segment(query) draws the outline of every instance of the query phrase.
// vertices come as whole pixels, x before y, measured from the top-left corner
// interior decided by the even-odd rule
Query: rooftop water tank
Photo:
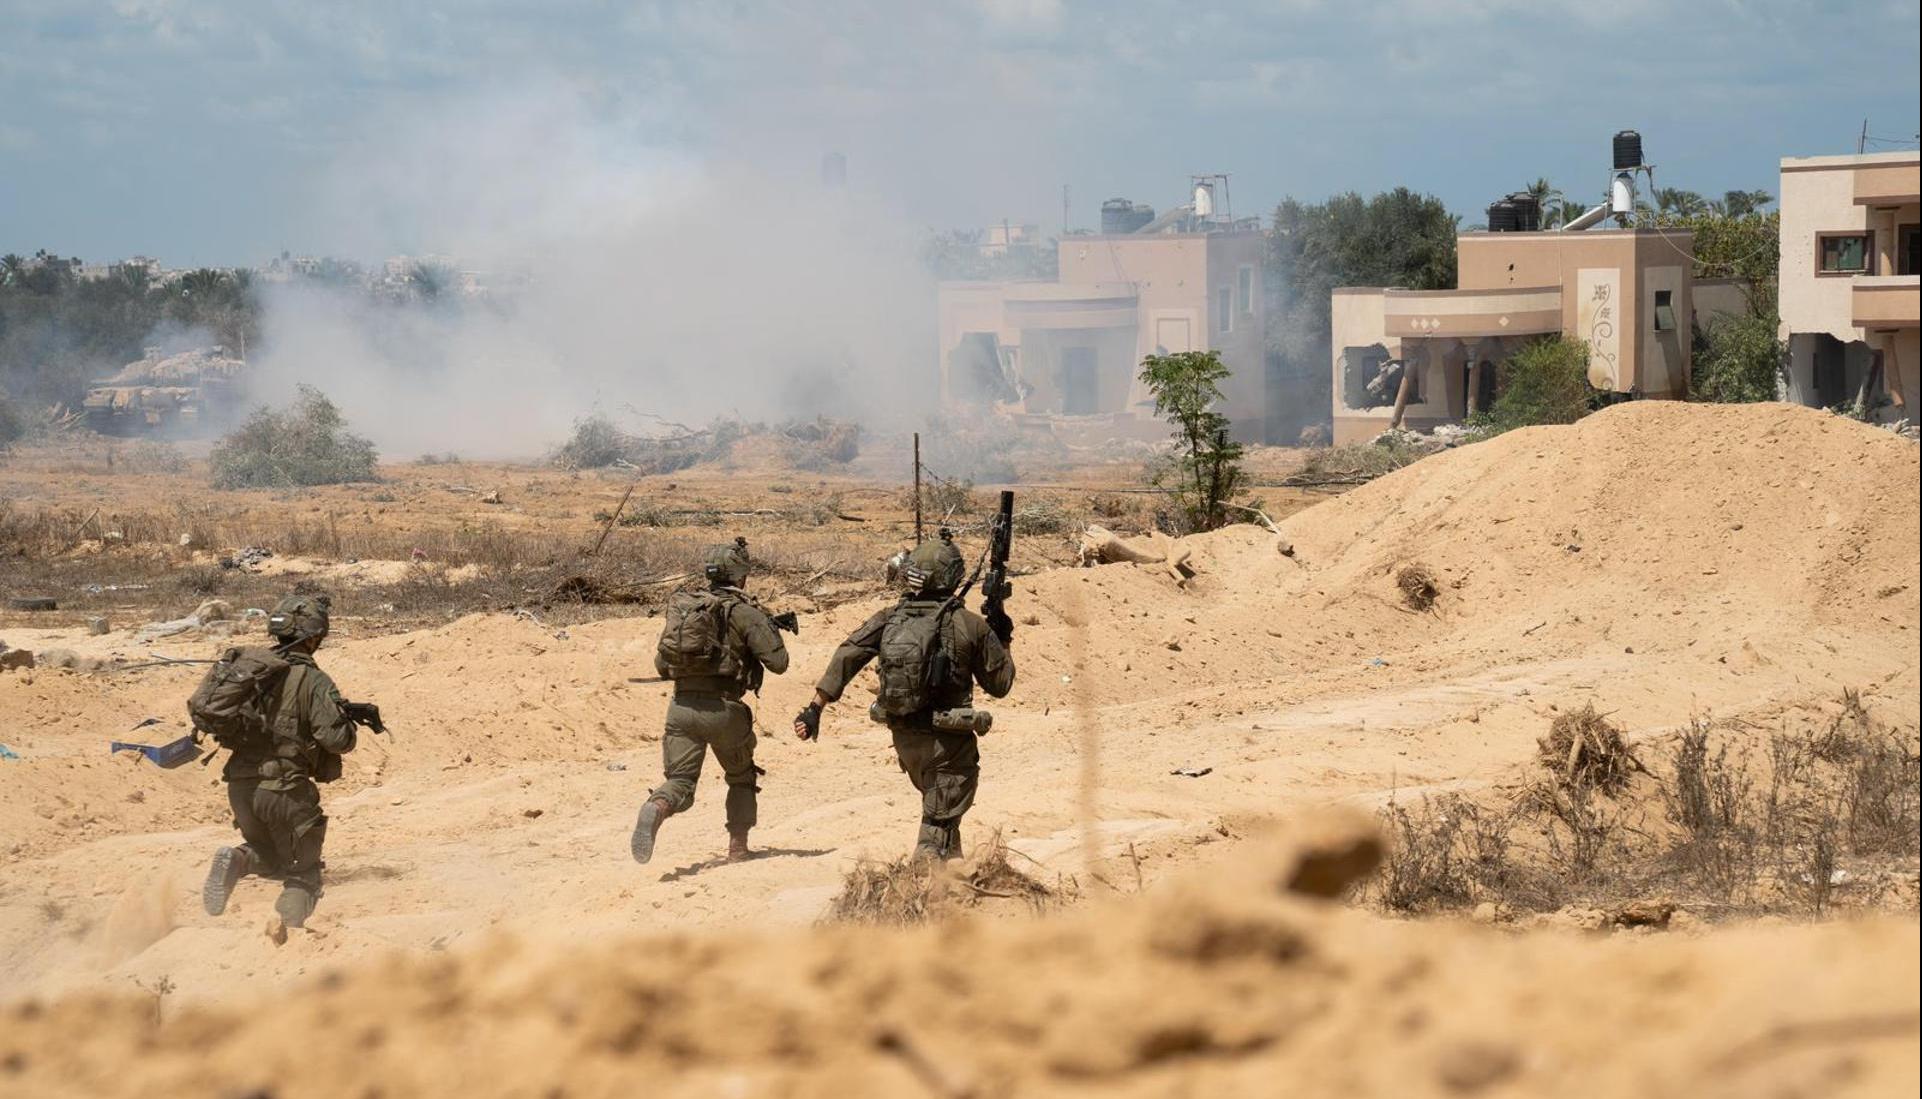
[[[1613,138],[1613,159],[1614,169],[1618,171],[1643,167],[1643,152],[1641,138],[1638,132],[1633,130],[1625,130],[1616,133]]]
[[[1487,207],[1487,227],[1489,232],[1513,232],[1519,229],[1519,218],[1518,213],[1512,201],[1504,197]]]

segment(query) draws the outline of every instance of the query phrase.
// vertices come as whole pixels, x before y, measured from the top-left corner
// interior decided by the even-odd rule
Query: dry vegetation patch
[[[1009,858],[1010,851],[998,829],[968,857],[951,863],[910,855],[886,862],[860,862],[844,876],[842,889],[831,904],[828,921],[879,924],[912,924],[942,918],[979,906],[989,900],[1018,901],[1037,913],[1063,900],[1072,890],[1044,884],[1014,866]]]
[[[1390,840],[1386,859],[1366,894],[1380,908],[1413,914],[1488,905],[1513,914],[1587,907],[1637,923],[1653,901],[1718,917],[1772,913],[1819,915],[1836,905],[1915,911],[1921,787],[1917,730],[1882,725],[1848,692],[1834,714],[1813,725],[1767,734],[1697,718],[1666,739],[1654,770],[1644,766],[1611,724],[1589,707],[1559,716],[1541,741],[1535,776],[1501,796],[1473,799],[1456,793],[1390,803],[1380,814]]]

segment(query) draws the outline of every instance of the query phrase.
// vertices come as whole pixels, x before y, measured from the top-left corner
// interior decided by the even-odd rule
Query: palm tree
[[[12,285],[18,282],[25,270],[26,262],[24,258],[13,252],[0,257],[0,286]]]

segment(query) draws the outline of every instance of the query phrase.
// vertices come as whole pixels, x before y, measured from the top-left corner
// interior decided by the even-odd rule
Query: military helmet
[[[966,566],[960,551],[946,538],[921,542],[909,553],[902,571],[905,582],[911,593],[944,597],[960,586],[965,576]]]
[[[330,630],[330,597],[323,594],[304,595],[292,594],[281,599],[268,618],[268,631],[273,637],[290,642],[325,636]]]
[[[704,553],[703,573],[711,584],[735,587],[742,587],[748,578],[750,561],[745,538],[736,538],[733,544],[711,546]]]

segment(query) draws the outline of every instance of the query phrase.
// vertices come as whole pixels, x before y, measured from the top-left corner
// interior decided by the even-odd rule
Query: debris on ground
[[[203,602],[190,614],[179,619],[149,623],[138,628],[135,635],[137,639],[145,641],[174,636],[206,629],[217,624],[227,627],[229,633],[236,622],[231,605],[223,600],[211,599]],[[251,621],[253,616],[249,615],[244,621]]]
[[[1180,587],[1185,585],[1197,574],[1191,563],[1191,552],[1174,539],[1158,532],[1140,540],[1125,539],[1102,525],[1091,524],[1082,534],[1078,551],[1078,558],[1083,567],[1115,563],[1162,564]]]
[[[1538,741],[1538,759],[1563,787],[1613,794],[1623,789],[1635,771],[1647,771],[1627,744],[1621,730],[1598,713],[1591,701],[1578,711],[1564,712],[1555,718],[1548,733]]]
[[[931,921],[977,905],[987,898],[1026,900],[1037,911],[1055,899],[1059,893],[1017,869],[1009,862],[1009,850],[998,828],[967,857],[951,863],[910,855],[886,862],[861,862],[844,876],[842,891],[833,901],[827,918],[832,921],[878,924],[907,924]]]
[[[7,600],[7,609],[24,612],[43,612],[54,611],[58,609],[57,600],[51,597],[18,597]]]
[[[0,671],[29,670],[36,666],[35,654],[28,650],[8,647],[5,643],[0,642]]]
[[[223,569],[236,569],[255,571],[269,558],[273,556],[272,550],[261,546],[248,546],[230,555],[221,557],[218,563]]]
[[[1396,584],[1406,605],[1418,611],[1426,611],[1434,608],[1439,592],[1437,578],[1428,565],[1416,562],[1401,567],[1396,576]]]
[[[1202,767],[1198,768],[1177,768],[1169,773],[1175,776],[1194,778],[1202,777],[1212,773],[1213,767]]]

